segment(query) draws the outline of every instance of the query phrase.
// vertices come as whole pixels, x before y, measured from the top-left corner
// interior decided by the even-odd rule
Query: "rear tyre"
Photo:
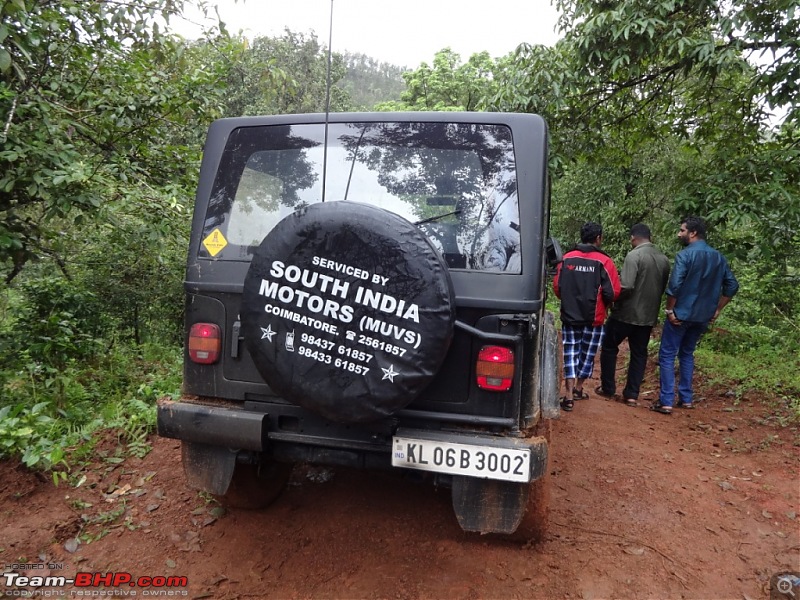
[[[516,531],[509,536],[511,540],[524,543],[542,541],[547,530],[549,511],[550,489],[549,463],[548,469],[542,477],[530,484],[527,506],[525,513]]]
[[[511,540],[525,543],[541,541],[544,537],[548,527],[550,498],[551,492],[550,458],[548,452],[548,460],[542,476],[529,484],[528,499],[523,517],[516,531],[509,536]],[[533,435],[545,437],[549,445],[551,438],[552,422],[548,420],[540,420]]]
[[[216,496],[220,503],[229,508],[254,510],[267,507],[278,498],[285,488],[294,466],[289,463],[281,463],[271,460],[266,460],[256,464],[250,464],[240,463],[236,465],[228,491],[222,496]]]

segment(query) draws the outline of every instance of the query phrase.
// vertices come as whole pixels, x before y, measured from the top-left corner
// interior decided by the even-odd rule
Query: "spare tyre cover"
[[[287,216],[265,237],[255,253],[244,283],[241,313],[244,341],[262,377],[277,395],[336,422],[366,422],[390,415],[410,403],[430,382],[442,364],[452,338],[455,315],[453,287],[445,263],[426,236],[406,219],[375,206],[343,201],[311,204]]]

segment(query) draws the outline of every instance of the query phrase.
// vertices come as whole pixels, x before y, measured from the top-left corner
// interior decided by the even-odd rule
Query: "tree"
[[[312,32],[309,36],[287,30],[279,37],[257,37],[249,44],[245,38],[239,38],[240,48],[235,59],[227,63],[227,88],[229,92],[225,108],[225,116],[259,115],[297,113],[324,112],[326,108],[326,95],[328,60],[327,50]],[[343,57],[337,53],[333,53],[331,63],[331,84],[330,109],[335,112],[351,109],[351,104],[348,93],[336,85],[346,75]]]
[[[186,124],[205,123],[219,111],[222,88],[216,63],[200,62],[190,46],[164,33],[159,23],[179,14],[183,3],[170,0],[138,0],[122,3],[82,0],[65,0],[57,3],[38,0],[14,0],[1,4],[0,67],[3,76],[0,86],[0,259],[6,268],[5,281],[11,281],[29,260],[51,256],[66,274],[64,228],[89,222],[104,204],[157,203],[162,197],[183,197],[193,178],[199,155],[198,137],[187,132]]]
[[[487,51],[472,55],[466,63],[462,64],[460,56],[446,47],[435,54],[432,67],[423,62],[417,70],[403,73],[407,89],[401,96],[400,102],[389,102],[378,105],[378,110],[407,110],[430,111],[457,110],[481,110],[485,105],[484,99],[494,93],[495,84],[492,75],[496,66]]]
[[[406,87],[402,74],[406,69],[384,62],[380,62],[370,57],[360,53],[351,53],[345,52],[344,59],[346,74],[342,82],[343,87],[351,97],[355,108],[359,110],[369,110],[378,103],[393,100],[399,100]]]
[[[726,89],[729,74],[739,72],[746,76],[746,89],[737,91],[737,98],[748,100],[741,105],[743,119],[763,121],[767,118],[765,103],[774,109],[787,107],[786,121],[795,123],[800,119],[798,93],[800,82],[800,13],[794,0],[736,0],[729,2],[714,0],[664,0],[657,2],[630,0],[596,2],[589,0],[558,0],[557,5],[562,15],[560,23],[566,40],[574,49],[588,84],[586,94],[595,100],[591,105],[597,107],[606,102],[621,103],[625,97],[635,93],[639,100],[630,108],[647,109],[651,102],[657,102],[687,117],[679,103],[662,103],[664,99],[690,96],[712,100],[730,91]]]

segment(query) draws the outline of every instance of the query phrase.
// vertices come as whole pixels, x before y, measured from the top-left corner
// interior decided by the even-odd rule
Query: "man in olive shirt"
[[[669,278],[670,264],[668,259],[651,241],[651,232],[647,225],[639,223],[631,227],[630,238],[633,249],[626,255],[621,272],[622,291],[618,300],[613,305],[609,319],[606,323],[600,358],[601,384],[595,391],[598,395],[613,398],[616,392],[615,370],[620,344],[627,338],[630,352],[630,359],[627,374],[627,382],[622,395],[627,405],[636,406],[641,384],[644,377],[647,360],[647,348],[653,326],[658,323],[661,300]]]

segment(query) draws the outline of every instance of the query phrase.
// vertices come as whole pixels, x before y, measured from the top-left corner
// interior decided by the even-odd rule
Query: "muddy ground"
[[[452,513],[449,491],[389,473],[298,467],[286,492],[266,511],[225,511],[215,502],[186,487],[181,470],[179,443],[153,437],[153,451],[143,458],[120,459],[120,449],[109,439],[79,487],[59,485],[12,462],[0,463],[0,564],[19,569],[17,562],[44,567],[26,574],[70,576],[77,572],[127,572],[134,576],[186,576],[188,586],[170,589],[174,597],[226,599],[263,598],[449,599],[454,598],[769,598],[769,578],[779,572],[800,571],[800,432],[777,417],[774,398],[737,397],[727,390],[706,388],[701,380],[698,407],[666,416],[647,410],[645,402],[635,409],[593,395],[555,423],[551,461],[552,491],[549,532],[541,543],[520,545],[461,532]],[[87,589],[68,586],[62,589],[39,587],[39,595],[74,597]],[[652,399],[656,383],[649,372],[643,400]],[[149,590],[122,586],[113,590],[119,597]]]

